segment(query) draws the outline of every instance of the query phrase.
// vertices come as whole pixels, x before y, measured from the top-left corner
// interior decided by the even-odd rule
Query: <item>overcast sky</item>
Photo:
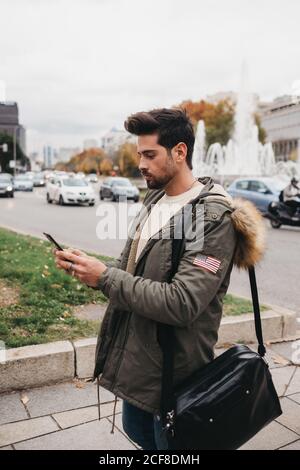
[[[0,78],[6,82],[6,99],[18,101],[21,121],[27,130],[27,151],[39,149],[46,143],[57,148],[61,146],[81,146],[84,138],[100,138],[102,134],[113,126],[121,127],[128,114],[158,106],[170,106],[186,99],[197,100],[218,91],[238,89],[242,61],[247,62],[249,90],[258,93],[262,99],[269,99],[285,93],[290,93],[293,82],[300,79],[300,0],[0,0]]]

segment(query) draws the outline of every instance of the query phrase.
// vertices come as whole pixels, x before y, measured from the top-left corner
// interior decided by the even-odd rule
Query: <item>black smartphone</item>
[[[58,250],[63,251],[63,249],[50,234],[43,232],[43,233],[48,240],[55,245]]]

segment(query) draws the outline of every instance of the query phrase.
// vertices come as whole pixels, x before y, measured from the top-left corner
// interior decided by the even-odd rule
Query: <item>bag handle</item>
[[[173,416],[175,405],[175,398],[173,392],[174,351],[175,338],[174,331],[174,326],[158,322],[158,340],[163,352],[162,379],[161,400],[160,407],[162,423],[163,427],[168,426]],[[258,354],[263,358],[266,351],[263,340],[262,328],[258,293],[254,265],[248,269],[254,315],[256,336],[258,341]],[[176,273],[179,266],[180,256],[184,241],[184,232],[181,239],[172,238],[172,266],[170,276],[170,281]],[[204,193],[200,197],[205,197],[208,193]],[[208,195],[216,195],[213,192]],[[182,219],[178,222],[182,224]]]

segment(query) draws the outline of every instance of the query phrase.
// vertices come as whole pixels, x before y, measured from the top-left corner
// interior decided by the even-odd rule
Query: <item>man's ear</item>
[[[178,162],[178,163],[183,161],[186,159],[187,151],[187,147],[185,143],[183,142],[181,142],[177,144],[175,148],[176,156],[176,162]]]

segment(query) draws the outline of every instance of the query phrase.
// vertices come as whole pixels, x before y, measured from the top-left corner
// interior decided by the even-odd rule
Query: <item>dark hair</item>
[[[186,162],[190,169],[192,169],[192,157],[195,139],[193,126],[185,110],[179,109],[172,109],[162,108],[160,109],[155,109],[148,112],[139,112],[128,117],[124,124],[125,129],[132,134],[139,136],[142,135],[158,134],[158,143],[164,147],[169,151],[180,142],[184,142],[187,147],[187,151]]]

